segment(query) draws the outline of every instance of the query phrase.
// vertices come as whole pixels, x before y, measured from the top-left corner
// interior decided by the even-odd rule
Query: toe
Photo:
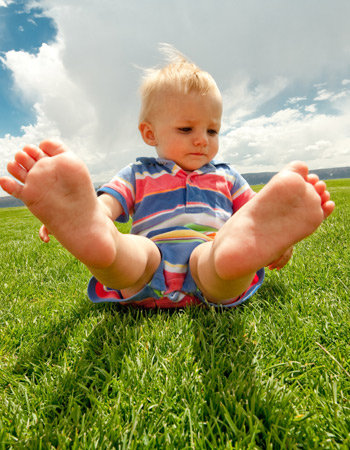
[[[315,174],[309,174],[307,177],[307,182],[311,183],[310,184],[314,185],[319,181],[319,177]]]
[[[20,165],[27,171],[31,170],[31,169],[34,165],[36,161],[29,155],[24,151],[19,151],[21,152],[17,152],[15,156],[15,161]]]
[[[20,198],[23,187],[18,183],[16,181],[9,177],[1,177],[0,180],[0,185],[2,189],[10,195],[16,198]]]
[[[330,194],[327,190],[325,191],[321,194],[321,204],[323,204],[330,200]]]
[[[322,210],[323,208],[325,218],[326,218],[333,212],[335,207],[335,203],[332,201],[326,201],[326,202],[322,204]]]
[[[23,148],[23,152],[24,152],[35,161],[37,161],[47,156],[41,149],[33,145],[28,145]]]
[[[8,163],[7,168],[8,172],[14,177],[21,182],[24,183],[26,179],[28,172],[27,170],[16,161],[12,161]]]
[[[322,181],[317,181],[319,182],[316,182],[314,186],[316,191],[320,196],[325,192],[326,188],[326,184]]]
[[[47,140],[40,143],[39,147],[45,154],[49,156],[53,156],[66,152],[67,150],[63,144],[61,142],[57,141],[49,140]]]
[[[308,167],[304,162],[300,161],[292,161],[286,168],[286,169],[297,173],[303,177],[306,180],[308,176]]]

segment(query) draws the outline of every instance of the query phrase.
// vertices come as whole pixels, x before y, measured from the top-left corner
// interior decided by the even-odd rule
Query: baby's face
[[[219,141],[218,137],[221,125],[222,105],[221,97],[217,91],[213,90],[204,95],[193,92],[186,94],[173,93],[168,94],[163,98],[154,114],[152,121],[152,125],[155,137],[155,144],[159,157],[174,161],[178,165],[183,169],[187,171],[192,171],[198,169],[212,160],[218,152]]]

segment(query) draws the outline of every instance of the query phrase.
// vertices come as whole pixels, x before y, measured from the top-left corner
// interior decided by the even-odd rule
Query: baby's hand
[[[275,269],[279,270],[285,266],[287,264],[291,257],[293,252],[293,247],[289,247],[282,256],[268,265],[268,268],[271,270]]]
[[[49,234],[50,234],[49,230],[47,229],[45,225],[40,226],[39,235],[42,241],[46,243],[48,243],[50,240]]]

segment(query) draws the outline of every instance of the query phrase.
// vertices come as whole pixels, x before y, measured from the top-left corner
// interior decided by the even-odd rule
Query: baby
[[[87,167],[61,144],[53,141],[44,141],[38,146],[25,146],[8,165],[8,171],[15,179],[1,176],[0,185],[9,194],[22,200],[28,208],[44,225],[40,231],[41,239],[47,242],[49,231],[70,252],[87,266],[93,276],[89,283],[88,294],[92,302],[110,301],[149,307],[180,307],[190,304],[203,304],[228,307],[236,306],[249,298],[262,285],[265,266],[280,269],[290,260],[293,245],[313,233],[334,208],[325,184],[315,175],[309,175],[307,166],[301,162],[293,162],[275,176],[257,195],[231,166],[213,160],[218,152],[223,99],[213,78],[177,52],[169,64],[162,68],[147,71],[141,89],[142,102],[139,129],[145,144],[155,147],[158,157],[141,158],[121,171],[113,180],[101,188],[96,196]],[[127,222],[132,215],[133,219],[131,234],[121,234],[115,226],[114,221]]]

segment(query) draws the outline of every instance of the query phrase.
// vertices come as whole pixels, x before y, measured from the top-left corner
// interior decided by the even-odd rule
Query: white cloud
[[[235,166],[242,172],[252,172],[260,165],[261,170],[278,170],[291,160],[299,159],[306,160],[312,169],[346,165],[350,159],[350,133],[348,127],[350,120],[350,110],[349,105],[339,105],[340,112],[336,115],[318,114],[312,104],[308,108],[309,114],[305,115],[300,110],[288,108],[276,112],[269,116],[260,116],[246,121],[236,128],[232,128],[222,139],[221,146],[222,150],[221,155],[224,160],[233,158]]]
[[[307,100],[307,97],[291,97],[293,98],[289,98],[287,102],[288,103],[293,105],[303,101]]]
[[[13,3],[14,0],[0,0],[0,7],[6,7],[10,5],[12,3]]]
[[[308,152],[321,152],[324,150],[330,151],[331,150],[332,142],[324,140],[321,140],[317,141],[313,144],[306,146],[305,150]]]
[[[331,99],[332,102],[337,101],[335,100],[343,99],[349,96],[350,94],[350,90],[342,90],[342,91],[334,95]]]
[[[87,104],[82,104],[84,93],[79,89],[78,85],[71,81],[63,65],[61,55],[64,47],[61,40],[56,43],[51,45],[43,44],[36,56],[23,51],[9,51],[1,60],[6,67],[12,71],[14,80],[14,86],[21,98],[29,103],[39,102],[46,114],[54,119],[58,116],[57,121],[62,127],[63,134],[70,134],[79,131],[80,126],[85,123],[87,115],[91,114],[91,110],[86,110]],[[77,110],[80,110],[82,115],[74,116],[71,113],[73,107],[75,115]],[[71,122],[73,118],[74,123]]]
[[[326,89],[322,89],[318,91],[317,95],[314,99],[314,101],[327,101],[334,102],[338,100],[346,97],[350,95],[350,89],[344,89],[338,92],[333,92],[329,91]],[[344,85],[343,81],[341,85]]]
[[[315,113],[316,111],[316,106],[315,104],[312,104],[305,106],[305,110],[306,112]]]
[[[314,101],[323,101],[331,99],[334,95],[334,93],[329,91],[326,89],[322,89],[318,91],[318,95],[314,98]]]
[[[276,77],[265,84],[261,84],[254,86],[247,78],[239,80],[235,79],[231,87],[223,92],[224,114],[224,119],[222,129],[223,133],[229,127],[256,112],[258,108],[281,93],[285,89],[288,84],[287,80],[280,77]]]
[[[34,19],[30,18],[26,20],[29,22],[27,23],[30,23],[35,26],[38,26]]]
[[[25,144],[37,144],[46,137],[61,139],[68,143],[71,149],[87,162],[91,167],[96,166],[95,174],[100,176],[98,165],[100,154],[96,140],[97,119],[95,111],[92,105],[86,97],[86,93],[76,84],[71,81],[62,62],[61,56],[63,49],[63,42],[59,39],[58,42],[51,45],[43,44],[38,54],[34,55],[23,51],[13,51],[7,52],[5,57],[0,61],[13,72],[14,82],[14,87],[21,101],[33,106],[36,114],[36,123],[22,128],[23,135],[19,137],[6,136],[0,140],[0,156],[3,161]]]

